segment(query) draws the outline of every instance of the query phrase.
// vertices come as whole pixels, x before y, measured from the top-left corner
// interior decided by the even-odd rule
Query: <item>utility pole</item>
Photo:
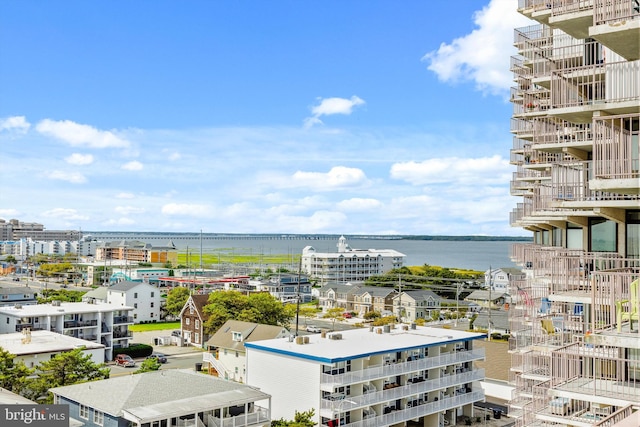
[[[297,281],[298,281],[297,286],[297,292],[296,321],[296,325],[295,334],[296,338],[298,336],[299,324],[300,301],[301,273],[301,258],[299,262]]]
[[[399,272],[398,277],[398,286],[399,296],[398,303],[399,301],[398,316],[399,322],[402,323],[402,305],[401,296],[402,290],[401,275]]]
[[[491,311],[492,297],[492,268],[490,265],[489,272],[489,292],[488,311],[489,309],[488,316],[488,341],[491,341],[491,328],[492,322],[491,315],[492,309]]]

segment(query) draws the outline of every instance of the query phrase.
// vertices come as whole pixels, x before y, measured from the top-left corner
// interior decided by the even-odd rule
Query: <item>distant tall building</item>
[[[153,246],[150,244],[139,241],[131,241],[121,240],[123,241],[103,242],[96,247],[96,260],[123,260],[136,262],[153,263],[164,263],[168,262],[177,263],[177,250],[171,242],[166,246]]]
[[[24,238],[30,238],[34,240],[47,241],[57,240],[72,241],[77,241],[82,237],[82,233],[77,230],[45,230],[44,224],[22,222],[16,219],[12,219],[8,221],[0,218],[0,241],[15,241]]]
[[[514,392],[509,412],[519,426],[640,426],[640,328],[637,321],[640,308],[640,3],[636,0],[518,0],[520,13],[538,22],[515,31],[515,44],[519,53],[510,60],[515,83],[510,95],[513,103],[511,162],[517,166],[510,191],[521,199],[511,216],[511,224],[533,232],[533,244],[514,244],[511,258],[525,269],[526,277],[511,282],[510,339]]]
[[[386,249],[353,249],[348,245],[345,237],[341,236],[337,244],[338,252],[334,253],[325,253],[317,252],[312,246],[308,246],[303,249],[301,263],[302,271],[324,283],[329,282],[335,282],[342,283],[363,281],[372,276],[383,274],[391,270],[403,267],[406,255],[394,250]]]

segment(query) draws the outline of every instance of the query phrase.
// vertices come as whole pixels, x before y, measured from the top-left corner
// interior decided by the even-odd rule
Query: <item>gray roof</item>
[[[207,341],[207,345],[212,346],[229,349],[245,351],[244,347],[244,343],[277,338],[290,335],[286,329],[281,326],[276,326],[233,320],[229,320]],[[242,335],[242,341],[233,341],[233,332],[240,332]]]
[[[22,286],[24,287],[0,287],[0,294],[3,295],[15,295],[34,294],[35,290],[27,286]]]
[[[508,311],[504,310],[492,310],[491,315],[492,329],[505,330],[509,330]],[[477,317],[474,323],[474,327],[479,327],[484,329],[488,329],[488,312],[479,312]]]
[[[92,298],[100,300],[106,300],[107,296],[108,288],[106,287],[99,287],[97,288],[92,290],[88,292],[83,295],[83,300]]]
[[[109,290],[122,291],[127,291],[145,283],[141,282],[131,281],[123,281],[115,284],[109,287]]]
[[[429,290],[421,289],[423,290],[411,290],[405,291],[393,298],[400,298],[405,295],[406,295],[412,298],[416,301],[423,300],[432,299],[436,301],[440,301],[444,300],[434,292]]]
[[[394,288],[388,287],[367,286],[363,286],[355,290],[350,293],[361,295],[368,293],[374,297],[386,297],[391,294],[396,292]]]
[[[169,369],[132,375],[120,376],[107,379],[49,389],[55,394],[106,413],[120,417],[125,411],[144,421],[172,417],[218,408],[247,403],[269,398],[269,395],[249,386],[224,380],[187,369]]]
[[[487,290],[476,290],[466,297],[466,300],[472,300],[487,301],[490,299],[493,301],[504,297],[508,294],[493,291],[491,293]]]

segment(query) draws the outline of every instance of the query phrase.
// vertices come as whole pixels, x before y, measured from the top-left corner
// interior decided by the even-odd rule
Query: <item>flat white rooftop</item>
[[[61,302],[60,305],[45,304],[27,305],[17,307],[15,306],[8,306],[0,307],[0,314],[9,315],[15,317],[28,317],[54,315],[67,314],[75,314],[118,311],[123,310],[133,310],[133,307],[98,302],[94,303],[80,302]]]
[[[88,349],[95,349],[104,348],[104,345],[44,330],[31,331],[31,337],[29,342],[23,342],[26,336],[22,333],[18,333],[0,334],[0,347],[12,354],[19,356],[34,354],[48,353],[69,351],[81,347]]]
[[[322,338],[320,334],[308,336],[309,340],[308,344],[299,344],[286,338],[267,340],[251,343],[245,343],[246,348],[275,353],[316,361],[322,363],[332,363],[374,355],[406,350],[444,345],[448,343],[458,342],[485,338],[485,334],[468,332],[450,329],[417,326],[413,329],[404,330],[401,325],[397,325],[389,332],[377,333],[377,329],[383,329],[383,327],[374,327],[372,332],[369,328],[364,328],[330,333],[326,333],[326,338]],[[342,339],[330,339],[333,334],[340,334]]]

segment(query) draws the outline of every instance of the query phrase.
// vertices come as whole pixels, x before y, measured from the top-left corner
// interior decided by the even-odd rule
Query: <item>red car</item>
[[[116,357],[115,362],[117,366],[130,367],[135,367],[135,361],[128,355],[122,354],[118,354]]]
[[[348,312],[344,312],[343,315],[344,318],[348,319],[352,318],[352,314]]]

